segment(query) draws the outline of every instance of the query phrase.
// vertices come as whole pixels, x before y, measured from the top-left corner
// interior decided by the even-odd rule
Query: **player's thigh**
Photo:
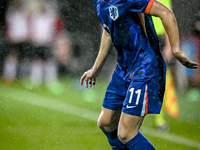
[[[141,124],[142,125],[144,117],[138,116],[127,114],[122,112],[121,117],[119,122],[118,135],[121,140],[126,142],[130,140],[138,134]]]
[[[99,128],[100,128],[104,131],[110,132],[111,131],[115,130],[118,126],[119,120],[121,115],[121,111],[117,110],[113,110],[103,107],[102,106],[102,110],[101,112],[98,120],[98,124]]]

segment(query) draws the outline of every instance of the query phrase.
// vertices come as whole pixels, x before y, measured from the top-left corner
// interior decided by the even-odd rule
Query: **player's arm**
[[[167,35],[168,35],[172,53],[176,59],[177,59],[185,66],[189,68],[196,68],[198,67],[198,63],[191,61],[187,56],[187,55],[182,52],[181,52],[180,48],[179,37],[179,33],[177,23],[173,12],[164,5],[161,3],[157,1],[155,1],[149,13],[150,15],[155,16],[160,18],[166,31]]]
[[[83,84],[84,79],[85,81],[85,86],[88,87],[88,83],[90,87],[93,85],[95,85],[96,79],[96,78],[100,73],[103,67],[103,65],[104,65],[109,54],[112,49],[110,48],[111,46],[111,42],[112,44],[111,38],[109,34],[106,30],[104,30],[102,36],[99,52],[95,62],[92,68],[84,73],[81,78],[80,83],[82,86]]]

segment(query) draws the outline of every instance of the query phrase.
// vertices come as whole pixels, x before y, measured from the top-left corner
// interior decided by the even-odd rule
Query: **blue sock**
[[[117,133],[117,129],[111,132],[104,132],[107,137],[107,139],[110,145],[113,150],[129,150],[118,138]]]
[[[150,143],[150,141],[143,136],[141,132],[139,132],[135,137],[126,143],[124,144],[131,150],[156,150],[154,146]]]

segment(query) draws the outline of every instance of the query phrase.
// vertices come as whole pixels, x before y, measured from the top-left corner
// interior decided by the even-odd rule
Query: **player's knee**
[[[117,128],[111,121],[107,120],[103,119],[105,120],[101,119],[99,119],[97,123],[98,127],[103,131],[109,132],[112,131]]]
[[[99,119],[97,123],[98,127],[102,130],[104,131],[108,131],[110,127],[110,122],[105,120]]]

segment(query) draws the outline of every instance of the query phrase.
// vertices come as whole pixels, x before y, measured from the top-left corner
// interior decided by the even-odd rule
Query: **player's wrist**
[[[101,68],[99,67],[93,66],[91,69],[91,70],[96,77],[100,74],[101,70]]]
[[[176,46],[172,47],[171,48],[172,54],[173,54],[175,58],[179,58],[179,56],[180,56],[182,52],[181,53],[180,47]]]

